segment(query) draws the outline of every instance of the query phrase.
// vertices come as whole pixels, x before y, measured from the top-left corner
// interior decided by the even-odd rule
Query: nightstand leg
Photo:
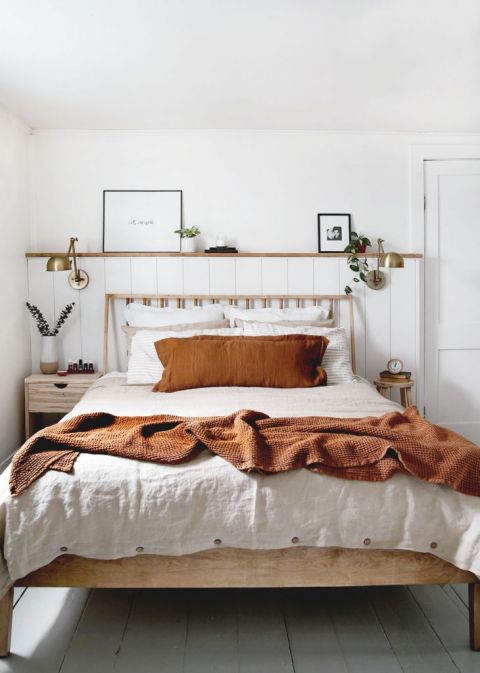
[[[35,424],[33,414],[32,414],[27,411],[25,417],[25,440],[27,440],[31,437],[34,432],[34,428]]]
[[[376,386],[377,392],[378,392],[384,397],[388,399],[388,390],[390,389],[384,386],[378,386],[378,385]]]
[[[402,388],[401,390],[400,388],[401,404],[406,408],[412,405],[411,397],[411,388]]]
[[[29,411],[29,388],[28,384],[25,384],[25,441],[31,436],[31,415]]]

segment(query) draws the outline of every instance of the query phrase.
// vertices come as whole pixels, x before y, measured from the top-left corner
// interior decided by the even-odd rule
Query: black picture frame
[[[119,189],[104,189],[103,194],[103,227],[102,244],[103,252],[140,253],[170,253],[181,252],[181,237],[177,234],[173,234],[174,230],[183,228],[183,191],[179,189],[135,189],[131,190]],[[158,223],[163,230],[159,232],[158,241],[142,241],[142,232],[138,230],[132,233],[132,245],[120,243],[111,245],[114,237],[116,223],[109,220],[109,205],[111,211],[111,197],[115,195],[122,195],[122,199],[127,195],[138,195],[147,194],[170,195],[175,196],[175,203],[169,204],[174,213],[168,222]],[[143,225],[153,224],[154,220],[137,220]],[[162,244],[162,233],[165,233],[165,245]],[[125,239],[125,234],[120,238]]]
[[[334,253],[343,252],[345,247],[350,243],[351,233],[351,215],[344,213],[321,213],[317,215],[318,239],[318,252],[329,252]]]

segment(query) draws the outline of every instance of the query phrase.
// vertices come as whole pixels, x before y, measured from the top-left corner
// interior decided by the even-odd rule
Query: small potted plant
[[[179,234],[181,239],[181,244],[182,252],[196,252],[196,238],[201,234],[200,227],[194,226],[193,227],[181,228],[174,231],[174,233]]]
[[[345,247],[344,252],[348,253],[347,264],[350,269],[354,274],[352,281],[355,283],[363,282],[367,283],[367,274],[369,270],[368,261],[366,257],[362,258],[358,254],[365,253],[368,246],[371,246],[371,241],[364,235],[352,231],[349,245]],[[344,290],[347,295],[353,292],[351,285],[347,284]]]
[[[353,251],[361,253],[365,253],[368,247],[372,245],[370,239],[363,234],[358,234],[353,231],[351,233],[350,246],[355,249]]]
[[[62,326],[65,322],[75,306],[74,302],[66,305],[59,315],[52,329],[48,323],[43,314],[37,306],[26,302],[26,306],[33,317],[35,321],[42,338],[40,361],[40,369],[43,374],[52,374],[57,372],[58,368],[58,355],[57,336]]]

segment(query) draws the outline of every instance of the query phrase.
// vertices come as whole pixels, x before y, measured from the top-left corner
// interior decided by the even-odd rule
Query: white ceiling
[[[23,118],[33,128],[126,129],[214,128],[302,129],[384,131],[480,132],[480,0],[0,0],[0,103]]]

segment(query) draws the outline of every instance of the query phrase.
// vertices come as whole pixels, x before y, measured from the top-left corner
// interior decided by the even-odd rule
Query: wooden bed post
[[[468,584],[469,590],[469,612],[470,634],[470,646],[472,650],[480,651],[480,582]]]
[[[12,624],[13,598],[13,587],[4,596],[0,601],[0,657],[7,657],[10,653],[11,628]]]

